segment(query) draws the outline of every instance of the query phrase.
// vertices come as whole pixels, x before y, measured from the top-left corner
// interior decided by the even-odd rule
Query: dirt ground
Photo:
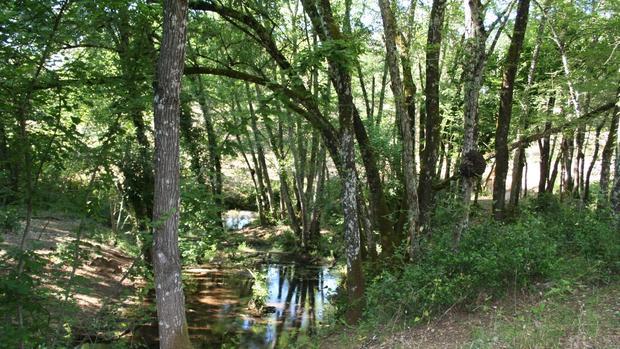
[[[72,295],[83,313],[92,315],[98,311],[105,302],[109,303],[117,300],[122,293],[132,291],[134,286],[126,274],[133,265],[134,259],[128,256],[115,247],[99,243],[85,237],[89,235],[87,231],[82,231],[83,237],[79,240],[83,257],[75,271],[74,279],[79,279],[79,287],[72,286]],[[47,263],[44,274],[49,275],[53,272],[60,272],[66,280],[70,279],[73,266],[62,262],[58,257],[57,253],[62,246],[76,240],[80,222],[76,220],[46,218],[33,218],[30,231],[24,247],[33,250],[38,254],[46,259]],[[10,246],[18,247],[23,231],[4,234],[3,241],[0,245],[0,256],[6,253],[6,248]],[[60,286],[53,284],[42,275],[42,279],[45,285],[56,291],[60,298],[64,291]]]

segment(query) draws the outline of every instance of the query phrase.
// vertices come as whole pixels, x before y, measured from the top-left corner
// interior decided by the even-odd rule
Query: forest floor
[[[70,245],[75,244],[80,226],[80,220],[54,217],[40,217],[32,220],[31,227],[23,248],[33,251],[45,260],[44,271],[40,281],[59,295],[65,294],[66,288],[70,287],[70,292],[79,308],[79,312],[86,316],[95,316],[104,304],[109,304],[123,298],[123,294],[132,294],[137,284],[128,277],[135,261],[120,249],[109,244],[98,242],[93,239],[93,229],[97,229],[97,225],[89,222],[83,223],[78,253],[78,261],[75,265],[75,272],[73,261],[76,254]],[[23,233],[20,229],[16,232],[4,234],[0,243],[0,256],[9,247],[18,247]],[[44,276],[50,276],[47,280]]]
[[[539,291],[507,297],[493,303],[480,305],[471,310],[452,308],[426,323],[399,330],[398,320],[375,329],[354,328],[330,335],[322,341],[321,348],[366,348],[370,349],[397,348],[427,348],[431,349],[466,348],[566,348],[574,349],[593,348],[620,349],[620,283],[617,281],[608,285],[594,286],[561,284],[557,285],[547,284],[539,285]]]

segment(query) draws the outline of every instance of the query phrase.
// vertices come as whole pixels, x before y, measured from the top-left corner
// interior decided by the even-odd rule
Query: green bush
[[[546,213],[539,213],[527,204],[518,219],[510,223],[500,223],[488,220],[472,225],[463,235],[457,253],[452,249],[450,243],[452,232],[448,223],[433,231],[433,243],[427,245],[415,263],[396,263],[398,267],[391,266],[369,281],[366,293],[367,299],[366,316],[369,321],[384,321],[397,318],[416,322],[455,304],[472,304],[491,297],[500,296],[508,290],[521,289],[536,281],[566,277],[566,273],[574,273],[577,265],[588,265],[588,277],[608,276],[619,271],[620,250],[619,235],[608,217],[587,210],[577,211],[569,206],[551,202]]]
[[[5,205],[7,206],[0,207],[0,232],[16,232],[19,228],[20,224],[19,223],[19,214],[17,208],[13,206]]]

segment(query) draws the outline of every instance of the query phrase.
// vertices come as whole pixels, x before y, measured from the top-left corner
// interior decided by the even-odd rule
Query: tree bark
[[[461,163],[470,154],[479,153],[477,145],[477,129],[479,98],[486,58],[486,44],[487,34],[483,23],[484,13],[483,6],[479,0],[464,0],[466,26],[465,30],[463,74],[464,88],[464,132],[461,156]],[[455,229],[453,236],[453,247],[457,249],[463,232],[469,224],[469,217],[471,196],[475,180],[475,176],[461,176],[462,215]]]
[[[187,326],[178,242],[178,233],[180,198],[179,127],[181,79],[183,73],[187,18],[187,0],[164,0],[164,20],[162,41],[157,69],[157,88],[154,100],[155,131],[155,181],[153,219],[154,223],[153,260],[156,296],[156,303],[159,328],[160,348],[168,349],[179,348],[191,348]]]
[[[508,138],[512,113],[512,108],[514,85],[517,72],[529,15],[529,0],[519,0],[513,33],[506,60],[500,94],[500,101],[498,119],[495,135],[496,161],[496,174],[494,182],[493,197],[493,211],[495,219],[503,219],[505,214],[506,179],[508,170],[509,159]]]
[[[616,135],[616,154],[614,174],[614,183],[613,187],[611,191],[610,199],[611,207],[617,219],[617,226],[620,226],[620,134]],[[616,132],[620,133],[620,129],[620,127],[616,127]],[[616,115],[618,115],[618,110],[616,110]]]
[[[518,139],[522,140],[523,136],[522,132],[527,128],[529,121],[531,109],[531,99],[530,97],[542,44],[544,37],[544,30],[547,17],[543,14],[537,29],[536,41],[529,68],[526,87],[525,86],[524,97],[525,103],[521,122],[517,130]],[[523,142],[514,152],[513,161],[512,179],[509,202],[509,209],[514,211],[517,207],[521,190],[521,179],[523,175],[523,168],[525,161],[527,143]],[[539,181],[539,194],[540,192],[540,183],[543,183],[543,192],[546,179]],[[548,164],[546,168],[545,178],[548,174]],[[542,179],[543,172],[540,174]]]
[[[344,228],[345,247],[347,258],[347,291],[349,302],[349,309],[345,315],[347,322],[354,323],[358,321],[362,314],[364,287],[364,281],[361,262],[359,215],[357,204],[357,173],[355,163],[355,150],[354,143],[355,133],[354,122],[356,110],[353,101],[351,85],[351,74],[346,63],[334,53],[341,50],[346,51],[346,47],[341,47],[344,43],[344,37],[333,17],[333,13],[329,1],[301,0],[305,11],[310,18],[314,28],[321,40],[325,43],[333,43],[337,47],[328,57],[330,79],[335,88],[338,98],[338,116],[340,127],[339,133],[340,137],[339,151],[341,167],[339,173],[342,183],[342,204],[344,215]]]
[[[223,199],[222,195],[223,185],[223,181],[221,159],[217,136],[215,130],[206,92],[204,89],[201,78],[199,76],[196,80],[199,104],[203,115],[204,124],[207,135],[208,165],[209,168],[208,175],[212,193],[214,198],[216,220],[218,227],[223,227],[222,214],[223,216]]]
[[[550,135],[548,135],[542,139],[538,141],[539,146],[540,158],[540,173],[538,189],[538,195],[539,197],[547,191],[547,184],[550,172]],[[545,130],[551,128],[551,122],[547,121],[545,124]],[[514,208],[518,203],[518,199],[512,200],[513,191],[511,193],[511,201],[514,202]],[[517,166],[516,162],[514,166]],[[524,157],[520,157],[521,159]]]
[[[423,229],[427,229],[427,227],[434,202],[434,193],[432,189],[432,182],[435,177],[439,147],[441,143],[440,134],[442,119],[440,112],[440,99],[439,86],[441,74],[440,67],[440,52],[442,40],[442,31],[447,0],[434,0],[431,8],[427,38],[426,51],[425,115],[425,138],[424,147],[422,151],[419,190],[418,190],[420,205],[420,224]],[[441,160],[439,166],[439,174],[441,171]]]
[[[572,130],[564,134],[561,146],[562,158],[562,163],[561,169],[563,174],[562,178],[562,182],[563,194],[567,193],[572,194],[574,186],[574,181],[572,173],[572,168],[574,153],[574,139],[575,134],[574,130]]]
[[[405,193],[407,200],[408,236],[410,239],[411,257],[417,253],[417,235],[419,210],[418,203],[415,162],[413,126],[406,110],[403,87],[400,75],[398,60],[398,54],[396,44],[396,25],[394,15],[389,3],[385,0],[379,0],[379,5],[383,22],[386,50],[386,55],[391,81],[391,88],[394,96],[396,107],[397,120],[400,120],[400,129],[402,145],[402,155],[405,189]]]
[[[591,175],[597,160],[598,160],[598,156],[600,147],[600,143],[599,139],[601,131],[604,126],[604,122],[602,122],[596,127],[595,134],[595,143],[594,150],[590,164],[587,171],[585,180],[584,197],[584,202],[587,203],[590,201],[590,183]]]
[[[620,108],[617,103],[620,103],[620,88],[618,88],[617,93],[616,104],[615,104],[610,124],[608,136],[601,155],[601,169],[599,185],[600,187],[598,208],[606,206],[609,194],[609,185],[611,170],[612,159],[615,145],[617,138],[617,133],[619,129],[620,113]]]

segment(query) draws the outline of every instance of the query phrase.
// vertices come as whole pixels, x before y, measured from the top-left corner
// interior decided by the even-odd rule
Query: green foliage
[[[0,232],[16,232],[20,226],[19,221],[19,216],[18,211],[14,206],[6,206],[0,207]]]
[[[186,239],[179,240],[179,248],[181,252],[182,262],[185,265],[193,265],[207,263],[211,261],[216,254],[217,249],[217,245],[208,238],[202,240]]]
[[[22,252],[15,248],[9,248],[6,254],[0,257],[0,268],[3,274],[0,280],[0,312],[4,318],[0,330],[0,343],[8,348],[17,347],[22,344],[26,347],[32,347],[36,346],[51,328],[51,316],[48,309],[51,301],[51,296],[48,290],[42,286],[41,274],[45,265],[45,260],[40,256],[30,251]]]
[[[399,268],[387,269],[370,281],[368,286],[366,316],[371,321],[377,321],[401,319],[416,322],[455,304],[470,304],[486,300],[510,290],[520,289],[540,280],[573,277],[577,273],[586,269],[589,279],[608,279],[617,271],[620,258],[618,236],[610,220],[601,219],[596,213],[584,210],[577,215],[571,207],[558,205],[558,210],[543,214],[527,210],[514,222],[506,224],[486,221],[474,225],[464,234],[458,252],[453,251],[450,245],[451,230],[433,231],[438,243],[428,246],[415,263],[398,264]]]
[[[274,247],[283,251],[295,251],[299,249],[299,242],[297,238],[292,230],[286,227],[281,235],[277,236],[276,240],[274,242]]]

